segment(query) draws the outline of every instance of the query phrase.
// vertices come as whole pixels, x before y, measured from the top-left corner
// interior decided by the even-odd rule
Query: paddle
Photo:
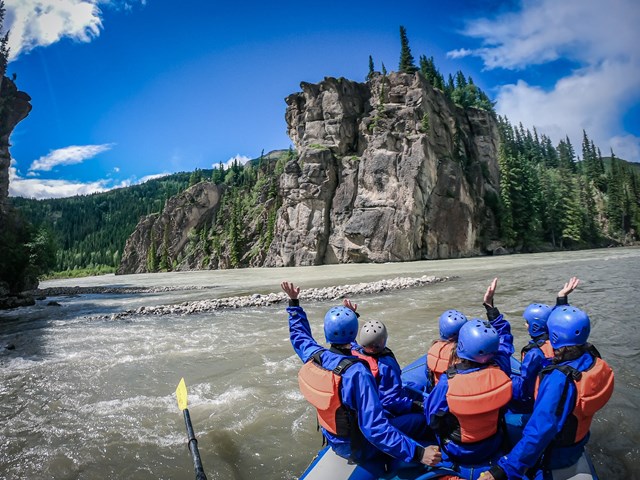
[[[182,378],[176,390],[177,401],[179,409],[183,411],[188,437],[188,446],[193,460],[196,476],[196,480],[208,480],[204,472],[198,448],[189,413],[187,406],[187,390],[184,378]]]

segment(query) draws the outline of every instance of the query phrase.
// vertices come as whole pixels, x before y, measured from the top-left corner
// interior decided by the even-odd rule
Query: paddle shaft
[[[190,451],[193,461],[196,475],[196,480],[208,480],[204,472],[200,456],[197,445],[197,441],[195,437],[188,409],[183,409],[185,423],[187,431],[188,439],[188,447]]]

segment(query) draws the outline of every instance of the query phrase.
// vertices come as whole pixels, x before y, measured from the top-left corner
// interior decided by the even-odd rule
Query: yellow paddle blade
[[[177,386],[176,393],[178,406],[180,410],[185,410],[187,407],[187,391],[185,382],[183,377]]]

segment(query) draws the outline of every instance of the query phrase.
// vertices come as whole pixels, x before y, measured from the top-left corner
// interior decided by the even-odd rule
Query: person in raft
[[[434,341],[427,354],[427,360],[425,365],[427,380],[426,391],[429,393],[438,382],[441,376],[450,366],[451,357],[456,345],[459,331],[467,321],[467,317],[461,312],[457,310],[447,310],[440,315],[439,320],[439,339]]]
[[[360,464],[374,475],[384,474],[386,460],[380,451],[405,462],[420,462],[426,465],[435,465],[442,459],[438,447],[430,446],[425,448],[405,435],[390,424],[379,399],[375,381],[366,363],[351,355],[351,344],[356,338],[358,330],[358,319],[352,310],[343,306],[332,307],[326,314],[324,320],[324,333],[330,348],[324,348],[314,340],[306,314],[299,304],[300,288],[286,281],[280,285],[290,299],[288,308],[290,340],[296,353],[304,363],[298,375],[299,383],[302,394],[316,409],[319,424],[328,443],[336,454]]]
[[[513,340],[508,322],[500,315],[491,323],[477,318],[466,322],[460,329],[452,365],[442,376],[425,401],[425,414],[428,424],[434,431],[442,452],[442,461],[440,466],[449,468],[462,478],[474,480],[491,467],[503,453],[505,434],[503,426],[505,408],[512,395],[510,357],[513,352]],[[488,288],[484,298],[485,302],[492,305],[497,283],[495,278]]]
[[[379,399],[393,426],[413,439],[421,440],[429,438],[428,430],[423,412],[423,405],[421,401],[414,399],[404,390],[401,375],[401,368],[391,349],[387,347],[388,333],[386,326],[378,320],[369,320],[362,325],[357,342],[352,343],[351,353],[367,363],[376,381]],[[357,304],[348,299],[343,299],[343,305],[353,311],[359,319]]]
[[[590,319],[586,313],[575,307],[567,305],[554,309],[547,322],[550,340],[554,353],[553,364],[541,370],[536,388],[534,408],[521,439],[508,454],[500,459],[482,479],[489,480],[519,479],[525,477],[540,480],[554,479],[554,471],[576,468],[583,457],[584,448],[589,438],[589,430],[594,414],[607,403],[612,394],[614,386],[614,375],[612,370],[592,345],[587,342],[590,332]]]
[[[531,303],[522,313],[530,340],[521,350],[521,362],[520,373],[512,373],[513,391],[513,399],[509,406],[510,411],[515,413],[528,414],[533,411],[535,385],[538,375],[543,368],[551,364],[554,354],[553,349],[549,341],[547,322],[550,315],[554,309],[545,304]],[[568,305],[568,295],[573,292],[581,281],[576,277],[571,277],[558,293],[556,300],[556,308]],[[498,308],[487,309],[487,316],[499,314]]]

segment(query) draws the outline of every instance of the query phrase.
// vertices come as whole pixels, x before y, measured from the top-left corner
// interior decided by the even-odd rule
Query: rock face
[[[27,227],[23,220],[13,212],[8,200],[9,180],[9,172],[11,157],[9,150],[10,145],[9,140],[11,134],[18,123],[27,117],[32,108],[30,102],[31,98],[24,92],[18,90],[14,82],[8,78],[0,76],[0,234],[4,234],[0,240],[0,255],[11,255],[11,248]],[[0,268],[0,309],[12,308],[35,304],[34,299],[28,294],[19,293],[37,287],[39,279],[30,271],[16,272],[7,272],[4,268]]]
[[[11,157],[9,151],[9,137],[18,123],[27,117],[32,108],[30,103],[31,97],[24,92],[18,90],[14,82],[8,78],[0,78],[0,214],[6,213],[8,209],[9,169]]]
[[[489,112],[457,107],[420,75],[393,73],[387,76],[376,75],[365,84],[330,77],[318,84],[301,83],[302,92],[288,96],[286,116],[288,131],[298,155],[290,155],[280,179],[276,198],[259,194],[260,202],[273,210],[275,226],[270,244],[260,239],[264,232],[269,209],[258,210],[242,220],[244,250],[237,253],[238,261],[231,262],[231,246],[227,235],[216,248],[199,247],[196,238],[189,242],[189,232],[199,230],[204,246],[215,242],[200,228],[216,216],[223,193],[219,186],[203,183],[170,200],[163,213],[144,217],[127,243],[118,273],[138,273],[149,271],[149,251],[154,250],[153,258],[170,258],[160,269],[230,268],[234,266],[295,266],[361,262],[390,262],[470,256],[492,252],[498,238],[495,210],[498,204],[498,176],[497,153],[499,137],[496,119]]]
[[[497,206],[498,176],[497,151],[499,138],[496,121],[489,112],[457,107],[419,75],[393,73],[387,76],[377,75],[365,84],[329,77],[319,84],[302,83],[302,92],[288,96],[286,117],[289,134],[299,154],[297,159],[288,163],[280,181],[283,204],[278,215],[274,238],[264,262],[265,266],[313,265],[352,262],[380,262],[461,257],[483,254],[492,238],[497,238],[495,213],[488,205]]]
[[[163,254],[166,258],[175,260],[175,265],[169,265],[173,269],[184,270],[201,268],[199,252],[189,252],[189,234],[203,225],[211,222],[217,212],[223,192],[221,187],[209,182],[200,182],[180,194],[169,199],[161,214],[153,214],[143,217],[138,224],[133,234],[127,240],[120,266],[117,273],[145,273],[150,271],[149,262],[155,262],[158,266],[162,261]],[[150,249],[154,252],[150,256]]]

